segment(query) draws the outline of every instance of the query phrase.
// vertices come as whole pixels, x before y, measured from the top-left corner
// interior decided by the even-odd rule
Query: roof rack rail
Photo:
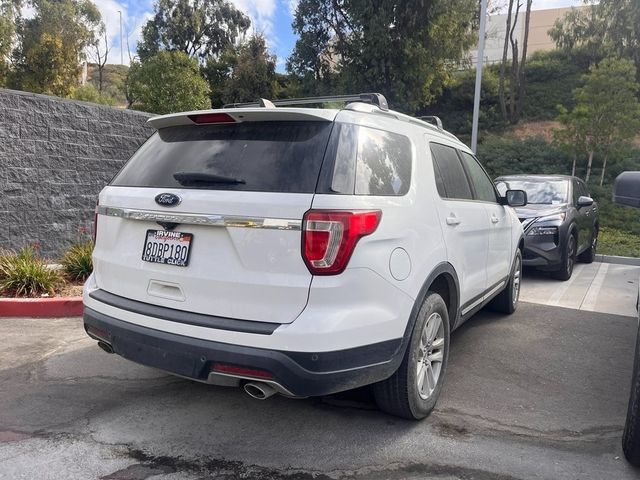
[[[441,120],[438,116],[420,116],[419,119],[430,123],[434,125],[438,128],[438,130],[444,131],[443,124]]]
[[[360,102],[369,103],[377,106],[382,110],[387,111],[389,108],[386,98],[381,94],[377,93],[362,93],[360,94],[311,97],[275,100],[270,101],[265,99],[260,99],[259,101],[246,103],[233,103],[224,105],[223,108],[261,107],[281,106],[302,105],[321,104],[337,102]]]

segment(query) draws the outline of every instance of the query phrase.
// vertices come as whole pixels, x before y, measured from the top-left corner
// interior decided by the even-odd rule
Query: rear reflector
[[[367,211],[311,210],[305,214],[303,221],[302,248],[302,255],[306,265],[310,272],[315,275],[333,275],[341,273],[346,267],[359,239],[374,232],[378,227],[382,214],[381,210]]]
[[[94,216],[92,230],[92,239],[94,246],[96,242],[97,232],[98,213],[99,201],[97,201],[94,213]]]
[[[233,375],[244,376],[267,379],[272,379],[273,375],[269,372],[253,368],[243,367],[234,365],[218,363],[214,363],[211,369],[211,371]]]
[[[232,117],[225,113],[208,113],[206,114],[202,114],[188,115],[188,118],[192,121],[197,124],[225,123],[234,123],[237,121]]]

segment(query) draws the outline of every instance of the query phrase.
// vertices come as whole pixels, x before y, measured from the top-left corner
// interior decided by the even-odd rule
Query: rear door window
[[[472,200],[473,196],[470,184],[460,159],[455,149],[445,145],[435,143],[431,143],[430,147],[433,159],[434,170],[438,192],[442,198],[455,199]]]
[[[408,192],[411,180],[412,156],[411,141],[406,136],[382,130],[350,124],[336,123],[327,153],[328,188],[320,184],[318,191],[322,193],[334,193],[383,196],[401,196]]]
[[[112,181],[113,186],[173,188],[190,188],[268,192],[314,193],[332,126],[332,122],[246,122],[230,125],[195,125],[170,127],[159,130],[139,149]]]
[[[475,157],[465,152],[460,152],[474,188],[477,200],[495,203],[497,202],[496,193],[493,184],[483,168]]]

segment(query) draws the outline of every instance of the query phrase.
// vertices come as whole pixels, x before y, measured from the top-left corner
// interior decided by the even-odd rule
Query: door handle
[[[446,221],[447,225],[455,226],[461,223],[461,220],[458,218],[453,214],[452,214],[446,218]]]
[[[491,216],[491,222],[494,224],[498,223],[500,221],[498,217],[495,214]]]

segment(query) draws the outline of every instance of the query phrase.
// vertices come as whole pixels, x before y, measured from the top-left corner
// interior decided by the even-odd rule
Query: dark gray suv
[[[527,206],[515,209],[524,229],[525,241],[523,256],[523,265],[551,272],[554,277],[560,280],[567,280],[572,276],[575,260],[590,263],[595,259],[599,227],[598,206],[591,197],[585,183],[577,177],[558,175],[511,175],[499,177],[495,181],[498,191],[503,194],[506,190],[524,190],[527,194]]]

